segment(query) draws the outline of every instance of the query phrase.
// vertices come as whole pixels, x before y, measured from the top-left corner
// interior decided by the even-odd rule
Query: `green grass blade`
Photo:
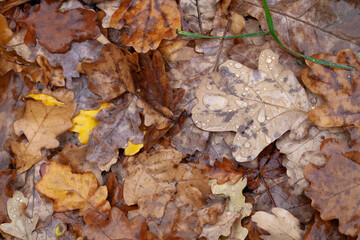
[[[263,31],[251,33],[238,35],[224,36],[211,36],[203,35],[195,33],[192,33],[184,31],[176,30],[176,32],[180,35],[199,38],[217,39],[229,39],[234,38],[251,37],[260,36],[270,34],[267,32],[263,32]]]
[[[315,63],[328,66],[340,68],[350,70],[358,70],[358,69],[348,66],[334,63],[320,60],[295,52],[283,45],[279,39],[274,29],[273,23],[269,9],[267,2],[267,0],[263,0],[264,7],[267,23],[269,30],[269,32],[275,41],[283,48],[293,54],[306,59]]]

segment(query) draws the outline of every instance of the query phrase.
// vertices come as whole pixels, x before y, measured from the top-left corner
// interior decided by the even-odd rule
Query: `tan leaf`
[[[303,170],[309,163],[313,163],[317,166],[321,166],[326,163],[326,158],[321,154],[320,149],[321,142],[325,139],[330,138],[336,138],[346,140],[347,136],[342,129],[335,130],[337,129],[322,130],[315,126],[311,126],[307,136],[299,140],[291,139],[289,133],[284,134],[281,138],[277,140],[276,145],[282,154],[283,152],[288,157],[284,159],[283,164],[287,169],[287,174],[289,177],[289,183],[294,189],[293,193],[297,195],[301,195],[303,191],[308,185],[308,183],[305,179],[303,174]]]
[[[309,105],[306,93],[304,89],[299,83],[293,73],[278,63],[278,55],[274,54],[271,50],[265,50],[261,52],[259,59],[259,70],[252,70],[237,62],[229,60],[220,66],[219,73],[215,72],[203,78],[201,83],[196,91],[196,96],[199,102],[192,110],[192,117],[198,127],[204,130],[211,131],[232,131],[236,132],[233,142],[234,148],[233,154],[236,160],[240,162],[245,162],[253,160],[266,146],[278,138],[285,132],[289,130],[294,129],[307,118],[307,113]]]
[[[150,0],[138,1],[126,0],[121,2],[119,9],[113,14],[109,25],[113,28],[119,29],[126,27],[127,31],[122,36],[123,43],[127,46],[133,46],[136,52],[145,53],[151,50],[157,49],[162,39],[172,39],[177,36],[176,29],[181,29],[180,13],[177,7],[176,1],[172,0]]]
[[[269,235],[261,235],[261,238],[267,240],[301,240],[304,233],[300,228],[300,224],[299,220],[290,213],[284,209],[280,208],[273,208],[272,210],[273,214],[261,211],[256,212],[252,217],[252,221],[256,223],[259,227],[265,230],[271,234]]]
[[[11,144],[12,151],[15,153],[16,166],[19,174],[27,170],[33,165],[42,159],[41,149],[45,148],[49,149],[58,147],[59,143],[56,137],[72,127],[71,118],[76,107],[76,104],[70,102],[66,104],[58,106],[48,106],[39,101],[27,100],[26,105],[25,112],[22,119],[15,121],[14,126],[15,133],[19,136],[22,132],[26,137],[28,142],[22,141],[19,143],[15,142]],[[72,94],[70,91],[71,99],[72,100]]]

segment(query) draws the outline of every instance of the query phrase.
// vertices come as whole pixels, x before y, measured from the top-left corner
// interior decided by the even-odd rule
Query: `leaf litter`
[[[99,239],[291,239],[330,238],[349,239],[360,237],[357,171],[359,167],[358,72],[320,65],[309,61],[299,61],[278,47],[272,37],[264,35],[247,39],[194,39],[177,35],[176,29],[214,36],[227,36],[268,30],[260,1],[196,0],[107,1],[95,0],[58,2],[43,0],[38,2],[14,1],[0,1],[0,120],[1,200],[4,206],[0,209],[1,233],[5,238],[35,239],[78,238]],[[355,53],[360,49],[359,34],[352,26],[358,20],[357,5],[354,1],[334,1],[322,2],[302,1],[268,2],[279,39],[292,49],[315,58],[360,69]]]

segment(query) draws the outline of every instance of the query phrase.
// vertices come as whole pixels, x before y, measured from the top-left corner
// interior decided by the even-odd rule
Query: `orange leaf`
[[[36,9],[33,8],[29,5],[25,5],[24,12],[19,13],[15,20],[17,22],[18,26],[27,27],[27,32],[24,41],[27,46],[36,46],[36,37],[42,45],[48,50],[53,53],[64,53],[70,49],[71,42],[74,41],[82,42],[88,39],[94,39],[100,35],[100,31],[96,24],[96,14],[95,12],[79,8],[63,12],[60,12],[59,9],[62,3],[58,1],[54,1],[46,0],[47,1],[42,1]]]
[[[133,46],[138,53],[145,53],[151,50],[157,49],[162,39],[172,39],[177,36],[176,29],[180,29],[181,27],[180,13],[175,0],[145,0],[141,1],[123,0],[119,8],[112,16],[110,23],[110,27],[120,29],[126,26],[126,31],[122,36],[123,43],[127,46]]]
[[[337,127],[355,125],[359,130],[360,126],[360,103],[359,101],[360,89],[359,85],[360,81],[360,71],[354,71],[320,65],[309,61],[305,61],[310,68],[305,69],[300,72],[302,80],[309,90],[321,96],[326,100],[326,104],[309,111],[309,119],[317,125],[321,127]],[[311,57],[329,62],[338,63],[360,69],[360,64],[352,50],[348,49],[341,51],[335,56],[326,53],[316,54]]]
[[[108,212],[111,208],[109,203],[106,199],[108,194],[106,186],[99,186],[95,175],[89,172],[81,174],[72,173],[70,167],[58,163],[54,161],[50,161],[50,164],[41,164],[41,171],[42,179],[36,183],[36,188],[40,193],[53,200],[54,211],[61,212],[78,209],[80,210],[79,215],[83,216],[87,210],[100,212],[104,214]]]

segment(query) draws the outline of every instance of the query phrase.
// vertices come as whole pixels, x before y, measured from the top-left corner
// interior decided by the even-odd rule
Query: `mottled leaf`
[[[198,127],[204,130],[211,131],[232,131],[236,132],[233,142],[234,148],[233,154],[236,160],[240,162],[252,161],[266,146],[278,138],[285,132],[289,130],[293,130],[302,122],[306,119],[309,105],[306,93],[292,72],[278,63],[278,55],[274,54],[271,50],[265,50],[260,54],[259,61],[259,70],[252,70],[237,62],[229,60],[220,66],[219,73],[215,72],[203,78],[196,92],[196,96],[199,101],[197,105],[192,109],[192,117]]]

